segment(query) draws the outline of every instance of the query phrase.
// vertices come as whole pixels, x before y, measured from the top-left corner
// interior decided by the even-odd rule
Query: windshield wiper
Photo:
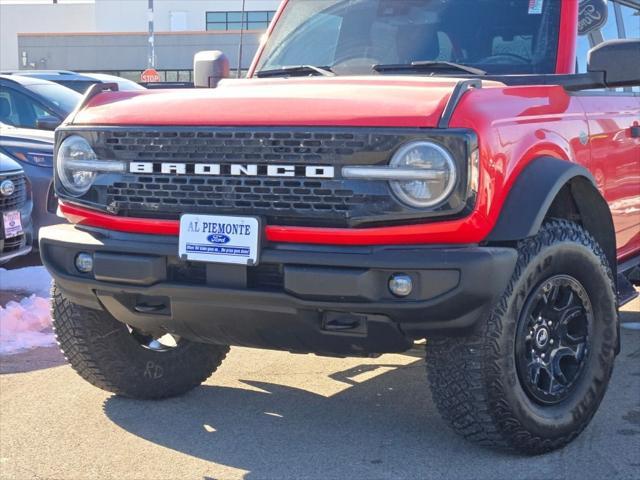
[[[260,78],[267,77],[275,77],[285,75],[306,75],[304,74],[327,76],[336,76],[327,65],[322,67],[310,65],[299,65],[297,66],[286,66],[281,68],[269,70],[262,70],[257,72],[256,76]]]
[[[444,72],[459,71],[474,75],[486,75],[486,71],[465,65],[444,61],[416,61],[409,64],[383,64],[375,65],[372,67],[374,71],[382,73],[387,72],[409,71],[414,72],[426,71],[439,72]]]

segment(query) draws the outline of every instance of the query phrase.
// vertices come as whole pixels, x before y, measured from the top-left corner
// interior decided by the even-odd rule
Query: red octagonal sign
[[[141,82],[145,83],[149,83],[160,82],[161,80],[159,73],[154,69],[150,68],[143,71],[140,78],[141,78]]]

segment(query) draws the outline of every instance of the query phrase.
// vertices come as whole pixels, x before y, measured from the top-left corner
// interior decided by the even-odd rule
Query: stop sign
[[[161,79],[159,74],[155,69],[151,68],[144,70],[141,75],[141,82],[146,83],[160,82]]]

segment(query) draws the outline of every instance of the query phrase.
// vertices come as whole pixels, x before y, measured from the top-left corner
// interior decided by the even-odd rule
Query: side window
[[[577,73],[587,73],[587,61],[588,51],[603,41],[618,38],[615,13],[613,3],[608,0],[580,0],[579,5],[579,33],[577,45]]]
[[[35,129],[37,120],[43,117],[56,115],[46,109],[37,102],[26,95],[11,88],[3,88],[0,91],[0,122],[18,127]]]
[[[631,7],[616,0],[599,0],[606,3],[607,22],[598,22],[597,17],[603,13],[593,8],[593,1],[587,0],[580,0],[580,22],[589,22],[602,23],[596,28],[590,29],[587,33],[579,35],[577,43],[577,73],[587,73],[587,56],[590,49],[605,41],[610,40],[628,38],[640,38],[640,8]],[[611,89],[619,92],[628,91],[640,92],[640,86],[630,88]]]
[[[14,126],[20,126],[21,120],[18,110],[18,106],[16,102],[16,92],[12,89],[2,87],[0,90],[0,122]]]
[[[620,10],[623,21],[625,33],[625,38],[634,39],[640,39],[640,6],[636,8],[620,4]]]
[[[11,99],[8,92],[6,88],[0,88],[0,123],[8,124],[13,126],[12,115]]]
[[[602,28],[593,32],[592,35],[595,40],[595,44],[603,42],[601,41],[613,40],[621,38],[618,29],[615,3],[611,0],[607,0],[607,5],[608,15],[606,23],[602,27]]]
[[[587,73],[587,58],[589,50],[592,48],[588,35],[582,35],[578,37],[576,53],[577,57],[577,73]]]

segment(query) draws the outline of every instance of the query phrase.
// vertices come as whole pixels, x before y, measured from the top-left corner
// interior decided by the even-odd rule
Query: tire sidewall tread
[[[158,352],[142,347],[129,332],[126,326],[104,311],[92,310],[73,303],[67,299],[54,282],[52,286],[51,305],[54,332],[60,349],[74,370],[83,378],[96,387],[123,396],[142,399],[158,399],[183,394],[204,382],[221,364],[229,350],[228,346],[208,345],[182,340],[176,348],[163,352]]]
[[[510,282],[491,314],[480,321],[472,334],[458,338],[429,339],[427,343],[427,368],[435,403],[439,410],[458,433],[481,444],[511,448],[532,454],[544,452],[559,448],[574,439],[589,423],[604,396],[612,371],[615,356],[617,309],[613,277],[604,253],[592,236],[577,224],[564,220],[550,220],[536,236],[522,241],[518,246],[518,260]],[[570,397],[558,405],[542,407],[529,398],[519,383],[515,359],[515,341],[517,321],[530,292],[548,277],[568,271],[577,276],[589,294],[594,310],[591,352],[583,373]]]

